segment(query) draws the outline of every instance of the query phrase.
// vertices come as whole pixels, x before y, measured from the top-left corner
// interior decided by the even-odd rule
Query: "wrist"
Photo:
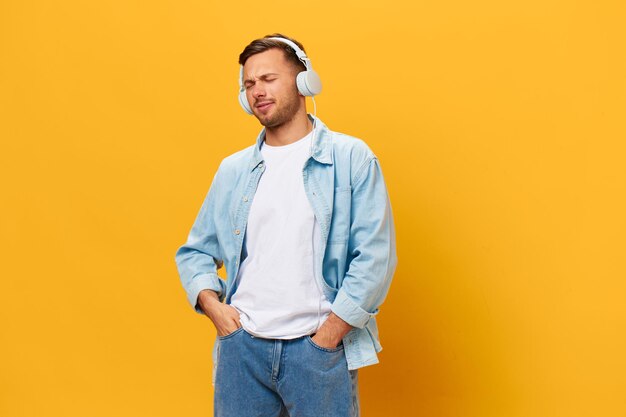
[[[316,340],[321,340],[330,345],[334,345],[335,346],[339,344],[343,338],[353,327],[337,316],[333,313],[331,313],[326,320],[320,327],[315,334]]]
[[[311,337],[321,346],[333,348],[339,345],[343,338],[338,335],[325,330],[321,329]]]
[[[204,289],[198,294],[198,298],[197,302],[201,309],[207,313],[211,308],[217,304],[221,304],[218,294],[214,291],[209,289]]]

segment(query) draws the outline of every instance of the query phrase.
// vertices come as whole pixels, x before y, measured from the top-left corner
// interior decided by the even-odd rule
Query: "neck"
[[[306,136],[312,129],[312,124],[306,113],[306,110],[297,113],[296,117],[290,121],[279,126],[266,128],[265,141],[269,146],[282,146],[290,144]]]

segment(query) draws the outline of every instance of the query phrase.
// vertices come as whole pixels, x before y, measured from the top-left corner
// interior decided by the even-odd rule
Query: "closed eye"
[[[257,78],[260,80],[264,82],[272,82],[278,79],[278,74],[274,73],[267,73],[269,74],[264,74]],[[248,79],[244,81],[244,85],[246,89],[248,89],[253,86],[254,86],[256,82],[252,79]]]
[[[268,73],[270,74],[264,74],[258,78],[264,81],[273,81],[278,78],[277,77],[278,74],[272,73]]]

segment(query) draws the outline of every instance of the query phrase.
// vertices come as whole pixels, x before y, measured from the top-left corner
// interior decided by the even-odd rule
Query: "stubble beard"
[[[276,108],[274,114],[268,115],[267,116],[256,114],[255,115],[262,125],[267,128],[275,128],[285,124],[293,120],[295,116],[299,111],[301,106],[298,94],[294,94],[290,100],[281,106]]]

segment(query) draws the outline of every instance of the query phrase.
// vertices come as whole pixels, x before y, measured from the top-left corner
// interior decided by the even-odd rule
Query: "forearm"
[[[210,289],[203,289],[198,294],[197,301],[197,305],[202,311],[206,315],[210,318],[212,313],[216,308],[217,304],[222,304],[219,299],[219,295],[214,291]]]
[[[198,296],[198,306],[213,323],[215,326],[219,336],[224,336],[232,332],[241,326],[239,319],[239,313],[231,306],[221,302],[217,293],[208,289],[200,292]]]

